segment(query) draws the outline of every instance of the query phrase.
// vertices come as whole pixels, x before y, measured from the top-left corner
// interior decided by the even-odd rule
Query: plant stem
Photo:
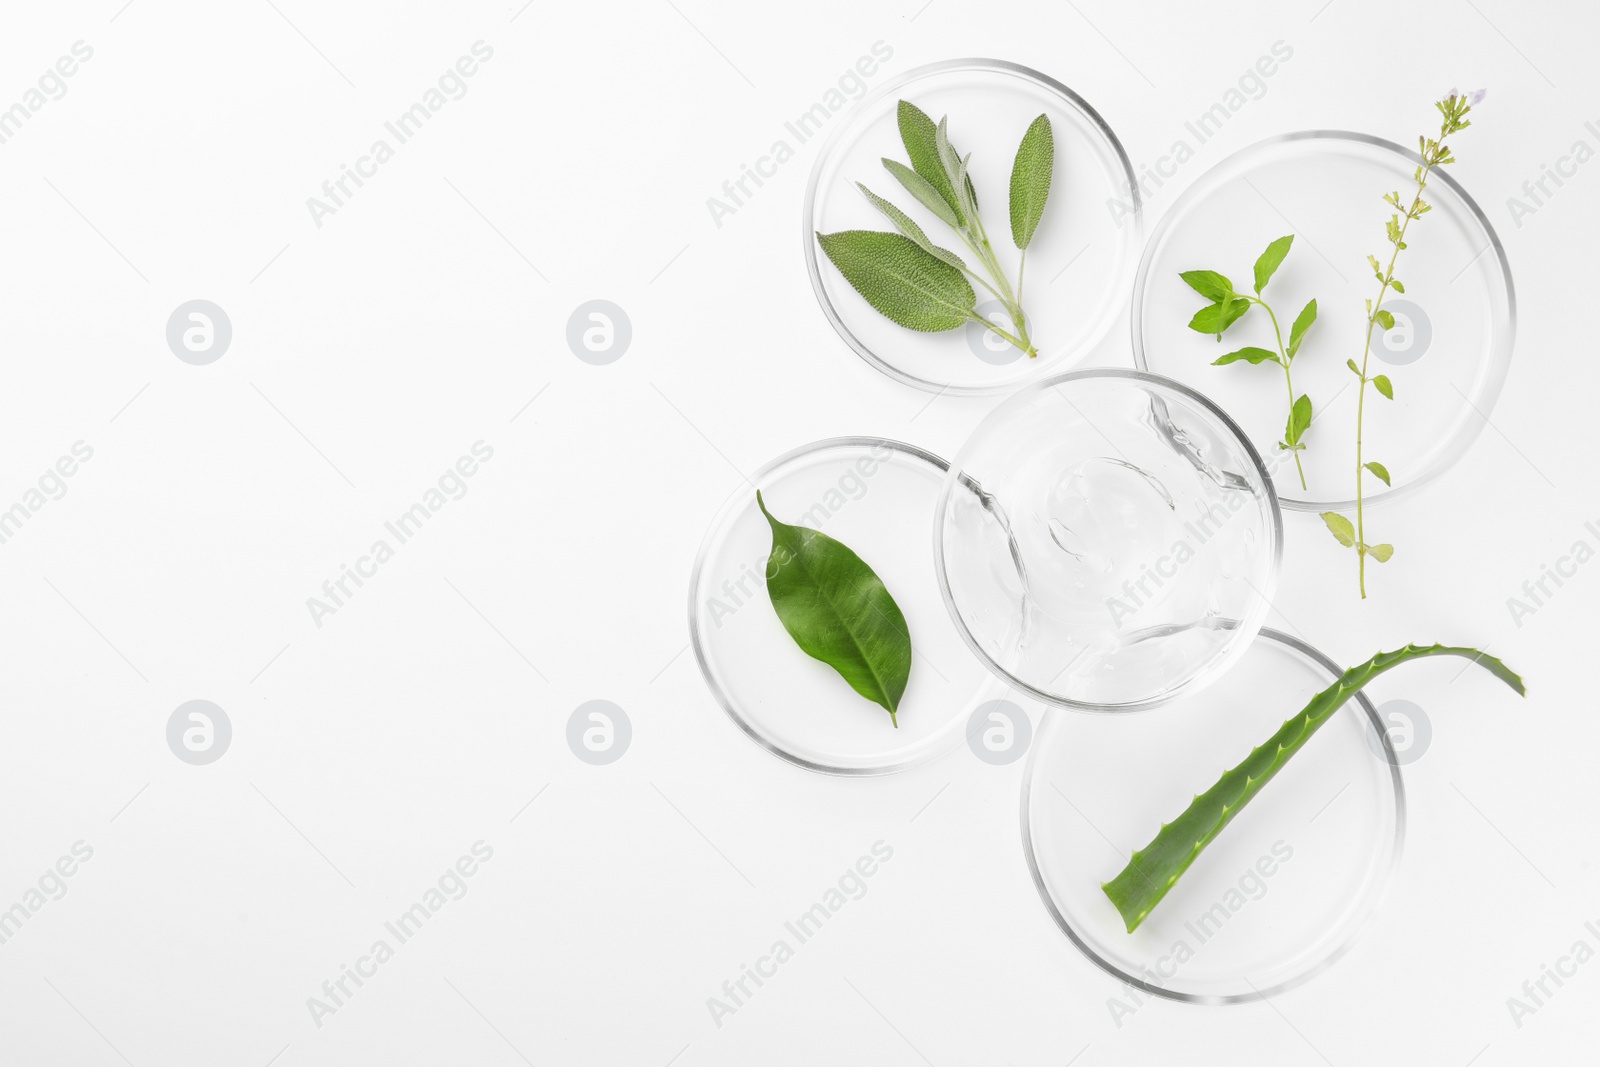
[[[1357,515],[1357,544],[1359,585],[1361,598],[1366,600],[1365,575],[1366,543],[1364,533],[1364,467],[1363,456],[1364,405],[1373,333],[1382,303],[1393,282],[1394,271],[1410,222],[1414,220],[1429,176],[1439,157],[1439,153],[1431,153],[1418,169],[1416,178],[1417,186],[1411,206],[1406,212],[1397,237],[1393,242],[1393,251],[1381,282],[1379,293],[1370,310],[1358,386],[1358,407],[1356,457]],[[1450,134],[1450,121],[1448,116],[1442,124],[1438,142],[1442,149],[1444,138]]]
[[[1265,309],[1271,319],[1285,377],[1288,394],[1291,417],[1296,399],[1294,393],[1290,368],[1291,359],[1284,344],[1279,323],[1272,308],[1263,300],[1258,297],[1245,297]],[[1299,454],[1300,449],[1292,449],[1302,489],[1307,490],[1308,486]]]

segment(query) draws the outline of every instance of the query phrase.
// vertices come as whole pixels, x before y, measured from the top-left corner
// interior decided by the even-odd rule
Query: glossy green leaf
[[[1010,221],[1014,244],[1020,249],[1027,248],[1040,222],[1051,187],[1054,163],[1054,144],[1052,127],[1047,116],[1041,113],[1030,125],[1019,146],[1014,162],[1010,184]]]
[[[1369,461],[1364,464],[1365,468],[1370,471],[1383,482],[1386,486],[1391,485],[1391,481],[1389,473],[1383,464],[1376,461]]]
[[[1287,235],[1272,242],[1254,264],[1254,291],[1259,295],[1285,258],[1293,243],[1293,235]]]
[[[1335,683],[1314,697],[1300,712],[1283,723],[1277,732],[1236,766],[1225,772],[1213,787],[1195,797],[1184,813],[1162,827],[1146,847],[1134,852],[1124,869],[1102,887],[1131,934],[1162,900],[1203,851],[1349,698],[1382,673],[1406,661],[1437,655],[1463,656],[1480,664],[1523,696],[1526,690],[1521,678],[1497,659],[1470,648],[1435,646],[1408,645],[1394,652],[1380,653],[1365,663],[1345,671]]]
[[[1201,295],[1214,302],[1220,302],[1233,296],[1234,291],[1231,281],[1225,276],[1217,272],[1208,270],[1193,270],[1180,273],[1180,278]]]
[[[904,615],[876,573],[848,546],[816,530],[782,523],[770,513],[758,491],[757,504],[773,531],[772,551],[766,571],[769,596],[780,621],[802,651],[835,669],[856,692],[886,709],[897,727],[896,713],[908,682],[913,649]]]
[[[900,234],[857,230],[817,236],[824,252],[855,289],[878,311],[901,326],[923,332],[936,332],[958,328],[974,315],[975,293],[961,271],[919,247],[914,241]]]
[[[938,194],[957,218],[953,225],[964,225],[965,216],[940,154],[936,141],[936,126],[929,116],[908,101],[900,100],[898,106],[897,121],[902,140],[912,167]]]
[[[1390,379],[1385,375],[1378,375],[1371,379],[1378,392],[1388,399],[1393,400],[1393,388]]]
[[[863,184],[858,182],[857,186],[867,199],[886,216],[900,233],[937,258],[960,270],[966,270],[965,262],[955,253],[934,244],[918,224],[893,204],[875,194]]]
[[[915,171],[896,161],[885,158],[882,161],[886,169],[921,203],[952,228],[960,228],[960,222],[956,211],[935,187]]]
[[[1393,328],[1395,320],[1391,312],[1383,309],[1379,309],[1374,314],[1373,319],[1382,329],[1387,330]]]
[[[1302,310],[1292,324],[1290,338],[1287,348],[1287,352],[1291,359],[1296,355],[1307,331],[1317,318],[1317,301],[1313,298]]]
[[[1320,515],[1328,529],[1343,547],[1352,547],[1356,541],[1356,532],[1353,525],[1348,519],[1336,512],[1323,512]]]
[[[1281,362],[1277,353],[1257,347],[1249,346],[1226,354],[1213,361],[1213,365],[1220,366],[1240,361],[1246,361],[1254,366],[1269,361],[1276,363]]]

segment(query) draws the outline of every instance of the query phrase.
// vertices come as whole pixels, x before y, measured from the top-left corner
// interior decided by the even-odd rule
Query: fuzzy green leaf
[[[1319,513],[1326,526],[1340,544],[1346,547],[1352,547],[1356,541],[1356,533],[1353,524],[1346,518],[1336,512],[1330,512]]]
[[[1220,302],[1233,296],[1234,291],[1231,281],[1225,276],[1217,272],[1208,270],[1193,270],[1180,273],[1180,278],[1201,295],[1214,302]]]
[[[783,626],[803,651],[835,669],[856,692],[887,709],[893,720],[908,682],[913,649],[904,615],[876,573],[846,545],[818,531],[782,523],[771,515],[758,491],[757,504],[772,529],[773,545],[767,568],[767,586],[771,602]]]
[[[817,236],[825,253],[855,289],[878,311],[901,326],[923,332],[936,332],[959,328],[974,315],[975,293],[961,271],[940,260],[900,234],[857,230]]]
[[[1221,335],[1251,307],[1250,302],[1242,298],[1238,298],[1226,303],[1216,303],[1203,308],[1196,312],[1189,324],[1189,328],[1200,333]]]
[[[1287,352],[1291,359],[1296,356],[1306,333],[1317,317],[1317,300],[1311,299],[1292,323],[1290,339],[1287,348]]]
[[[1293,235],[1287,235],[1272,242],[1254,264],[1254,287],[1257,294],[1261,293],[1288,253],[1293,241]]]
[[[1030,125],[1019,146],[1014,162],[1010,185],[1010,221],[1014,243],[1020,249],[1027,248],[1040,221],[1050,191],[1054,162],[1054,144],[1052,127],[1047,116],[1041,113]]]
[[[1386,486],[1391,485],[1391,481],[1389,473],[1383,464],[1376,461],[1369,461],[1364,464],[1365,468],[1370,471],[1383,482]]]
[[[867,199],[886,216],[900,233],[937,258],[961,271],[966,269],[964,262],[955,253],[934,244],[917,223],[890,202],[878,196],[863,184],[858,182],[857,186]]]
[[[1345,671],[1335,683],[1314,697],[1299,713],[1286,721],[1272,737],[1255,749],[1241,763],[1224,773],[1214,786],[1195,797],[1185,812],[1164,825],[1147,846],[1134,852],[1124,869],[1102,887],[1131,934],[1161,901],[1201,853],[1350,697],[1385,671],[1407,661],[1435,655],[1463,656],[1479,663],[1521,695],[1526,692],[1522,679],[1497,659],[1470,648],[1435,645],[1424,647],[1413,645],[1377,655],[1365,663]]]
[[[1371,379],[1378,391],[1386,398],[1392,400],[1393,398],[1393,390],[1391,381],[1384,375],[1378,375]]]
[[[937,189],[917,172],[896,161],[885,158],[882,161],[885,167],[915,198],[949,226],[959,229],[961,224],[956,211]]]
[[[934,189],[957,218],[953,225],[960,226],[965,223],[965,216],[938,149],[936,135],[937,128],[929,116],[908,101],[900,100],[898,106],[897,121],[902,140],[913,169]]]
[[[1226,365],[1243,360],[1253,365],[1258,365],[1267,361],[1277,363],[1281,362],[1278,355],[1271,351],[1257,347],[1249,346],[1226,354],[1213,361],[1213,365],[1219,366]]]

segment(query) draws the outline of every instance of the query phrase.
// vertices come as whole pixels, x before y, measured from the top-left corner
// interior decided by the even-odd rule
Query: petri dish
[[[895,380],[936,393],[996,394],[1070,367],[1121,321],[1142,240],[1142,204],[1125,151],[1101,116],[1071,89],[1035,70],[993,59],[959,59],[916,68],[866,97],[832,133],[813,166],[804,201],[802,238],[808,273],[824,314],[844,341],[864,360]],[[895,324],[875,311],[820,252],[815,234],[858,229],[890,231],[893,225],[859,192],[858,181],[906,211],[938,245],[965,252],[957,237],[898,184],[883,166],[884,157],[907,162],[896,119],[899,100],[910,100],[936,121],[947,114],[951,138],[961,153],[971,153],[972,176],[981,214],[1002,270],[1015,282],[1019,256],[1009,230],[1009,180],[1017,148],[1028,126],[1040,113],[1050,116],[1055,143],[1055,171],[1046,210],[1028,251],[1022,301],[1039,355],[1032,359],[979,325],[938,333],[918,333]],[[1005,324],[1003,311],[976,285],[981,313]]]
[[[692,644],[707,684],[728,715],[754,741],[781,758],[811,770],[842,775],[871,775],[898,771],[935,757],[962,742],[964,721],[993,681],[968,653],[941,607],[928,531],[947,468],[945,460],[912,445],[875,437],[829,439],[804,446],[768,463],[723,505],[703,540],[690,582],[689,617]],[[774,516],[784,522],[818,529],[852,548],[881,578],[908,620],[913,646],[912,672],[893,729],[887,712],[856,693],[832,668],[804,653],[784,629],[766,592],[765,571],[772,544],[771,529],[754,502],[757,488]]]
[[[1275,137],[1243,149],[1207,172],[1178,198],[1153,233],[1138,270],[1131,323],[1136,366],[1180,380],[1211,397],[1238,421],[1270,465],[1282,503],[1293,511],[1352,509],[1358,381],[1345,364],[1348,358],[1360,363],[1365,340],[1365,302],[1378,294],[1368,254],[1388,263],[1385,223],[1393,211],[1381,197],[1397,189],[1408,204],[1418,154],[1379,138],[1343,131],[1306,131]],[[1464,454],[1489,417],[1510,366],[1516,323],[1514,286],[1504,250],[1487,217],[1455,179],[1460,163],[1436,169],[1423,196],[1434,208],[1412,224],[1395,269],[1406,290],[1385,299],[1396,325],[1375,335],[1368,373],[1386,375],[1393,383],[1393,402],[1367,390],[1364,457],[1385,464],[1393,487],[1367,477],[1364,492],[1369,505],[1404,495],[1443,473]],[[1180,271],[1215,269],[1248,289],[1255,260],[1270,241],[1292,232],[1296,242],[1264,293],[1285,331],[1307,301],[1317,299],[1318,315],[1292,365],[1295,393],[1311,396],[1315,414],[1301,457],[1307,484],[1303,489],[1291,455],[1278,450],[1290,404],[1282,370],[1273,364],[1210,366],[1218,355],[1247,345],[1274,348],[1271,321],[1254,308],[1218,341],[1186,328],[1205,301],[1179,278]]]
[[[1282,545],[1281,517],[1270,478],[1254,448],[1224,411],[1195,391],[1171,380],[1135,371],[1096,369],[1069,373],[1030,385],[986,416],[949,466],[935,524],[935,562],[948,613],[972,650],[1005,683],[1051,705],[1089,711],[1128,711],[1152,707],[1207,685],[1237,660],[1264,621],[1276,585]]]
[[[1101,888],[1155,833],[1317,693],[1337,679],[1341,669],[1320,652],[1291,636],[1264,628],[1234,670],[1203,692],[1135,717],[1049,715],[1027,758],[1021,808],[1024,849],[1033,879],[1054,922],[1089,959],[1114,977],[1155,996],[1198,1003],[1244,1002],[1268,997],[1310,979],[1349,951],[1380,902],[1402,851],[1405,827],[1404,791],[1396,755],[1376,710],[1361,692],[1338,710],[1201,855],[1132,935]]]

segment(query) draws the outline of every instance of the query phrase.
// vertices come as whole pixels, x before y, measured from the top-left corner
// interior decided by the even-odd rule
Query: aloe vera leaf
[[[1195,796],[1188,808],[1172,822],[1163,824],[1156,836],[1142,849],[1135,851],[1122,871],[1101,887],[1123,918],[1129,934],[1139,926],[1208,845],[1339,707],[1374,678],[1401,663],[1437,654],[1472,658],[1523,696],[1526,692],[1522,679],[1499,660],[1475,649],[1435,645],[1427,646],[1408,645],[1396,651],[1379,653],[1363,664],[1346,670],[1337,682],[1312,698],[1303,710],[1283,724],[1276,733],[1238,765],[1225,772],[1213,787]]]

